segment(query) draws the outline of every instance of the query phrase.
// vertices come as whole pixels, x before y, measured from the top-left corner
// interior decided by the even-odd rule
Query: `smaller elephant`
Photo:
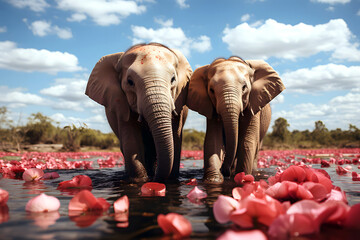
[[[187,116],[188,108],[185,106],[188,86],[192,70],[186,58],[181,52],[156,43],[134,45],[126,51],[108,55],[101,58],[92,70],[85,93],[92,99],[105,107],[106,116],[110,125],[120,142],[120,148],[125,158],[125,170],[131,181],[147,181],[150,177],[154,177],[154,181],[163,181],[169,177],[176,178],[179,174],[182,132],[183,126]]]
[[[191,78],[188,91],[187,106],[192,110],[196,111],[207,118],[207,123],[206,134],[204,144],[204,180],[208,182],[222,182],[224,177],[228,177],[240,172],[251,173],[256,167],[257,155],[261,146],[262,140],[265,135],[270,124],[271,116],[271,110],[269,102],[281,92],[285,89],[281,79],[271,66],[265,62],[260,60],[253,60],[245,61],[238,57],[231,57],[228,59],[220,58],[215,60],[211,64],[200,67],[195,70]]]

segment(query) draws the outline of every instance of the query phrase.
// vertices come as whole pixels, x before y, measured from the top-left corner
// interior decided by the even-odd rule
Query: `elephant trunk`
[[[142,112],[152,134],[156,150],[157,164],[154,181],[164,181],[170,174],[173,166],[174,156],[174,148],[173,139],[171,114],[172,110],[170,96],[166,96],[165,92],[168,91],[164,86],[150,86],[146,88],[144,103],[146,104],[143,104],[144,108]]]
[[[224,161],[222,167],[222,172],[225,177],[229,177],[231,172],[231,168],[234,162],[236,155],[238,143],[238,138],[239,116],[240,112],[242,108],[242,102],[238,100],[242,98],[237,97],[237,94],[232,91],[231,92],[227,92],[223,94],[223,100],[220,105],[224,107],[220,109],[220,114],[222,118],[225,136],[225,154]]]

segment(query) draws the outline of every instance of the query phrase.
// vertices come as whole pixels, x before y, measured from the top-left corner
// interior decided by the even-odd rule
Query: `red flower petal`
[[[142,196],[165,196],[166,188],[166,187],[164,184],[155,182],[146,182],[141,188]]]
[[[302,167],[291,165],[293,166],[291,166],[285,170],[284,171],[281,175],[281,181],[289,181],[296,182],[300,183],[304,181],[306,177],[306,173],[304,169]]]
[[[360,229],[360,223],[359,219],[360,213],[360,203],[353,205],[350,209],[348,213],[348,215],[345,222],[345,226],[349,228],[358,229]]]
[[[105,210],[110,206],[105,199],[101,198],[96,198],[90,191],[86,190],[82,190],[73,197],[70,201],[68,207],[69,211],[79,211],[83,212],[84,211],[101,210]]]
[[[159,225],[166,235],[167,234],[173,234],[175,238],[179,238],[188,237],[191,235],[192,229],[191,223],[184,217],[182,215],[175,213],[170,213],[166,215],[160,214],[158,215],[157,220]]]

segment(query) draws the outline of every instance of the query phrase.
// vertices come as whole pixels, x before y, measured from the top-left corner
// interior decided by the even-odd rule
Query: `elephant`
[[[211,64],[200,67],[195,70],[191,77],[188,91],[187,106],[191,109],[206,117],[206,133],[204,143],[204,180],[207,182],[223,182],[225,177],[233,176],[237,173],[242,172],[249,174],[256,168],[257,156],[263,140],[271,121],[271,110],[269,102],[281,92],[285,89],[281,79],[272,67],[264,61],[260,60],[250,60],[246,61],[237,56],[233,56],[227,59],[221,58],[214,60]]]
[[[85,92],[91,99],[104,106],[108,123],[120,142],[120,149],[124,157],[126,176],[133,182],[141,182],[151,180],[161,182],[169,178],[176,179],[179,174],[182,134],[182,130],[189,111],[186,105],[188,85],[192,73],[192,69],[185,56],[179,51],[158,43],[136,44],[125,51],[104,56],[97,62],[90,75]]]

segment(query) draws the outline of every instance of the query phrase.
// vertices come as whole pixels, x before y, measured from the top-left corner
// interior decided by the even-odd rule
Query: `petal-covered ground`
[[[169,181],[164,184],[152,183],[130,183],[126,181],[123,158],[120,153],[95,152],[83,153],[0,153],[0,230],[6,239],[22,238],[22,232],[26,232],[27,239],[42,238],[76,239],[81,238],[94,239],[119,237],[130,238],[187,238],[228,239],[246,237],[257,239],[287,239],[292,236],[306,239],[334,237],[351,238],[360,235],[360,164],[360,149],[321,149],[311,150],[260,151],[257,171],[251,176],[240,173],[232,179],[226,179],[223,184],[205,184],[202,180],[203,155],[201,151],[183,151],[179,181]]]

